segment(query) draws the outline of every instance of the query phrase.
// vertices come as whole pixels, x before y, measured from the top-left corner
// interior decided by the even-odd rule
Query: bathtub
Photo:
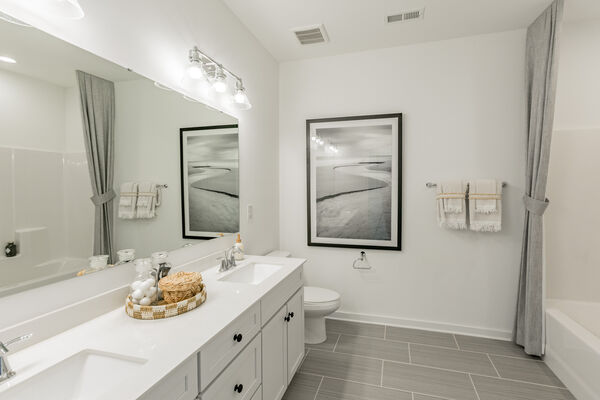
[[[600,400],[600,303],[585,302],[564,300],[548,300],[546,306],[546,351],[544,361],[563,382],[578,400]]]

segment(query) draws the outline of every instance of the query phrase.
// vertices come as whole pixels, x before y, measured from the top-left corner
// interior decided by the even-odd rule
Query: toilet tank
[[[266,256],[275,257],[290,257],[291,255],[292,254],[288,251],[282,250],[275,250],[267,254],[266,255]]]

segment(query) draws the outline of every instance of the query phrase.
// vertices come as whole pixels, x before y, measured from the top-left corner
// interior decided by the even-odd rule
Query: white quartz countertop
[[[304,264],[305,259],[247,256],[237,267],[222,273],[217,272],[217,267],[201,271],[207,292],[207,301],[195,310],[175,317],[153,321],[137,320],[129,317],[125,312],[124,306],[13,354],[9,354],[9,360],[17,375],[0,385],[0,400],[16,399],[8,389],[21,384],[28,385],[27,379],[81,351],[92,350],[145,359],[145,363],[135,370],[135,374],[117,382],[105,382],[111,388],[110,393],[103,396],[114,399],[135,399],[141,396],[185,360],[196,353],[210,340],[285,278]],[[222,277],[235,271],[249,262],[275,264],[283,266],[258,285],[218,281]],[[199,266],[195,261],[176,269],[188,271],[199,271]],[[51,393],[46,393],[49,397],[53,398]]]

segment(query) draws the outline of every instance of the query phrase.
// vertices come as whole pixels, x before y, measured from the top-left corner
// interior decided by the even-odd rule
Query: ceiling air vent
[[[424,16],[424,8],[420,9],[414,10],[404,12],[397,14],[387,16],[386,19],[387,23],[404,22],[412,21],[422,19]]]
[[[301,45],[306,45],[327,42],[328,38],[327,34],[323,25],[315,25],[315,26],[293,29],[293,31]]]

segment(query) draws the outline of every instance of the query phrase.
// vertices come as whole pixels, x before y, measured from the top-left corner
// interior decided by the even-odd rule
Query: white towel
[[[158,190],[156,184],[152,183],[138,183],[138,192],[136,208],[136,218],[143,219],[147,219],[156,217],[156,208],[158,197]]]
[[[469,218],[470,230],[480,232],[497,232],[501,231],[502,208],[502,183],[498,181],[494,181],[493,190],[489,190],[488,184],[480,185],[477,180],[470,182],[469,201]],[[495,210],[492,210],[492,205],[489,203],[493,203]],[[482,203],[481,205],[476,203]]]
[[[132,219],[136,217],[136,207],[138,187],[136,183],[131,182],[127,182],[120,185],[120,194],[118,210],[118,217],[122,219]]]
[[[501,196],[501,184],[499,193],[497,189],[498,187],[497,181],[492,179],[479,179],[470,182],[469,189],[470,199],[474,200],[474,204],[470,204],[470,206],[474,206],[476,213],[487,214],[497,212],[497,204],[498,200],[493,198]]]
[[[466,219],[466,183],[461,181],[448,182],[438,183],[437,188],[437,200],[438,222],[441,227],[458,230],[463,230],[467,228]]]

